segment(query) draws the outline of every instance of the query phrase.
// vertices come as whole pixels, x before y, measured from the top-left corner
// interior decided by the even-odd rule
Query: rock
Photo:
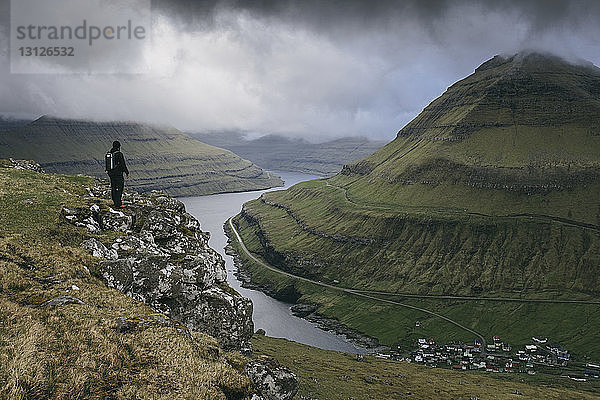
[[[109,207],[109,213],[103,213],[101,220],[102,228],[108,230],[119,232],[127,232],[131,230],[134,223],[134,219],[132,215],[127,215],[121,211],[117,211]]]
[[[174,237],[177,233],[178,229],[177,229],[181,222],[181,216],[172,210],[153,210],[146,218],[141,232],[151,232],[156,239],[168,239]]]
[[[122,333],[126,333],[131,331],[135,329],[138,325],[137,321],[131,320],[127,318],[123,317],[119,317],[118,319],[117,317],[117,326],[116,328],[118,332]]]
[[[294,315],[303,318],[311,314],[317,310],[317,306],[315,305],[298,303],[290,307],[291,310]]]
[[[202,331],[215,337],[224,349],[249,349],[253,330],[251,301],[241,296],[227,285],[224,261],[219,254],[208,246],[209,235],[201,231],[199,222],[185,211],[183,203],[160,192],[141,193],[127,192],[128,207],[124,212],[111,209],[103,210],[95,204],[88,208],[62,210],[64,219],[78,226],[89,218],[100,223],[101,229],[124,233],[108,249],[96,239],[87,240],[81,245],[94,255],[104,259],[100,266],[100,272],[109,287],[119,290],[133,298],[149,305],[159,312],[186,325],[190,329]],[[105,193],[101,188],[95,187],[89,190],[92,194]]]
[[[125,237],[117,239],[112,245],[112,249],[118,252],[123,256],[129,255],[146,256],[167,256],[170,254],[164,251],[155,243],[154,238],[149,232],[144,232],[137,234],[132,234]]]
[[[90,238],[82,243],[81,246],[82,247],[90,252],[93,256],[109,260],[116,260],[118,257],[117,251],[113,249],[109,249],[104,246],[101,242],[94,238]]]
[[[102,275],[107,282],[107,286],[121,291],[129,295],[129,290],[133,282],[133,274],[132,261],[129,259],[118,259],[116,260],[110,260],[102,262],[101,271]]]
[[[299,383],[296,375],[287,368],[281,365],[275,360],[268,358],[260,358],[262,359],[252,361],[246,365],[244,372],[248,375],[254,386],[262,397],[266,400],[290,400],[295,396],[298,391]]]
[[[264,336],[266,335],[266,331],[263,329],[258,329],[255,333],[255,335]]]
[[[41,173],[46,172],[42,168],[37,162],[30,160],[16,160],[9,157],[8,164],[3,165],[11,168],[29,170]]]
[[[167,195],[166,193],[159,191],[151,191],[150,196],[153,200],[154,204],[161,208],[172,210],[180,214],[185,212],[185,205],[180,201]]]
[[[372,376],[363,377],[363,381],[368,384],[375,384],[379,382],[379,377],[374,375],[370,375]]]
[[[183,301],[171,308],[171,314],[174,318],[183,322],[190,327],[204,332],[216,338],[224,349],[246,349],[250,347],[249,340],[253,333],[252,310],[252,302],[239,294],[229,287],[225,290],[219,286],[212,286],[208,289],[195,293],[191,291],[184,292],[184,298],[188,301]]]
[[[76,297],[68,295],[64,295],[64,296],[57,297],[47,301],[41,305],[44,306],[64,306],[68,304],[78,304],[82,305],[86,303]]]
[[[94,213],[88,208],[83,208],[79,207],[75,208],[70,208],[64,207],[60,213],[60,218],[61,218],[79,227],[83,227],[87,228],[90,233],[97,234],[101,233],[101,227],[99,221],[94,217]]]

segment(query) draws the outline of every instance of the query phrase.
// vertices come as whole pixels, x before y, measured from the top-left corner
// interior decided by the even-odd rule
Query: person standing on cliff
[[[124,186],[124,181],[123,172],[129,179],[129,171],[126,165],[124,157],[121,151],[121,145],[119,141],[114,141],[112,147],[106,155],[106,165],[105,170],[110,177],[111,189],[111,196],[115,207],[122,208],[126,207],[122,203],[122,197]]]

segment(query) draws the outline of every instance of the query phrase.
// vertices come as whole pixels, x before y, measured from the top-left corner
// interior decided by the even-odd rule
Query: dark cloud
[[[472,72],[479,64],[499,53],[509,54],[525,49],[549,51],[571,59],[586,59],[600,65],[600,23],[600,1],[518,1],[514,0],[480,1],[409,1],[289,0],[159,1],[152,2],[154,19],[152,61],[152,73],[136,76],[104,75],[17,75],[8,73],[6,52],[0,52],[0,91],[11,94],[0,99],[0,111],[27,111],[81,117],[146,120],[166,123],[188,130],[242,130],[261,133],[279,133],[316,139],[344,135],[369,135],[389,138],[449,85]],[[0,47],[6,48],[7,21],[0,18]],[[6,11],[6,1],[0,1],[0,11]]]

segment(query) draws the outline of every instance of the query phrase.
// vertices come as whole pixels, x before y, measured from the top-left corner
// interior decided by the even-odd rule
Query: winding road
[[[228,223],[238,242],[243,252],[252,260],[263,267],[273,272],[292,278],[337,291],[372,300],[423,312],[446,321],[476,336],[482,344],[482,354],[485,354],[486,344],[484,336],[477,332],[463,325],[458,322],[438,313],[419,307],[392,300],[384,299],[379,298],[367,293],[353,289],[336,286],[295,275],[281,270],[265,263],[253,255],[246,247],[230,218]]]

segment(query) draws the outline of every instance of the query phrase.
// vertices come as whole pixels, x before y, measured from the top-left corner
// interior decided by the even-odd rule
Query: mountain
[[[278,135],[267,135],[251,140],[247,139],[243,134],[236,132],[218,132],[214,133],[190,133],[190,135],[206,143],[227,149],[242,157],[247,159],[268,170],[299,172],[320,176],[331,176],[339,172],[344,164],[360,159],[371,154],[386,143],[382,141],[374,141],[367,138],[357,137],[348,137],[315,144],[302,139],[293,139]]]
[[[264,189],[283,184],[280,178],[237,156],[229,151],[202,143],[173,128],[153,126],[134,122],[99,122],[61,119],[43,116],[30,123],[0,132],[0,158],[14,158],[35,159],[48,172],[68,174],[83,174],[105,178],[103,156],[111,147],[113,140],[120,140],[131,173],[131,180],[126,183],[131,188],[142,191],[164,190],[175,196],[185,196]]]
[[[598,300],[600,293],[600,69],[588,63],[572,64],[554,56],[535,53],[523,53],[508,57],[499,55],[481,65],[473,74],[452,85],[398,133],[396,139],[366,158],[346,165],[336,177],[299,184],[286,191],[273,192],[245,205],[236,222],[249,249],[283,270],[324,282],[337,282],[344,287],[419,295],[451,295],[489,297]],[[463,323],[489,337],[500,334],[519,344],[537,334],[557,338],[581,354],[600,356],[600,337],[592,325],[600,322],[597,306],[536,305],[532,304],[429,300],[421,299],[434,309],[458,316]],[[338,296],[319,297],[305,285],[294,284],[298,300],[318,303],[323,313],[392,345],[410,343],[419,335],[439,335],[447,339],[472,340],[468,333],[427,316],[371,302],[368,307]],[[251,265],[255,278],[280,288],[281,279],[260,272]],[[426,333],[415,331],[413,321],[429,319]]]

